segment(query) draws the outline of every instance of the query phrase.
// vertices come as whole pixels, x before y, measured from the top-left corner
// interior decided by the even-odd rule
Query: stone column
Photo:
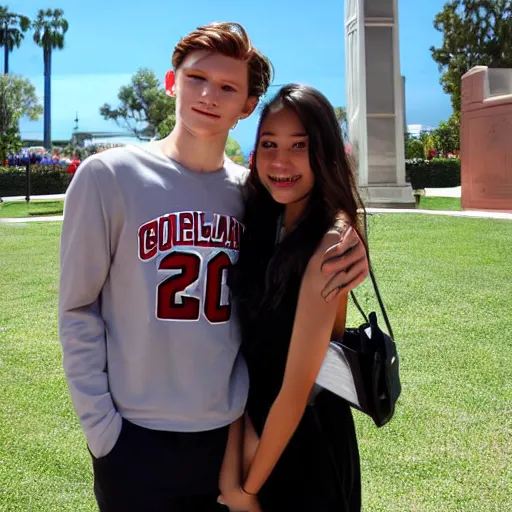
[[[403,118],[403,122],[404,138],[408,131],[407,123],[406,108],[406,77],[402,75],[402,96]]]
[[[398,0],[345,0],[345,15],[347,103],[348,126],[351,145],[354,149],[358,165],[358,183],[366,206],[414,207],[415,203],[411,186],[405,182],[404,127],[404,97],[403,82],[400,70],[398,24]]]

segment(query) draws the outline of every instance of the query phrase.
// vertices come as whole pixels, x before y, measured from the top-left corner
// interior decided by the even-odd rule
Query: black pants
[[[228,427],[206,432],[186,433],[150,430],[136,425],[124,419],[121,434],[112,451],[104,457],[98,458],[93,457],[94,491],[100,512],[210,512],[226,510],[216,502],[218,495],[218,479],[227,441]]]

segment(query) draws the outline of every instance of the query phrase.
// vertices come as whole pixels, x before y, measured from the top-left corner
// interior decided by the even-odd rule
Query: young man
[[[91,157],[81,164],[67,193],[61,243],[61,268],[59,326],[65,371],[72,398],[93,459],[95,496],[101,511],[208,511],[217,509],[218,479],[230,424],[243,414],[249,385],[245,364],[239,353],[240,340],[235,311],[226,284],[227,269],[237,261],[244,206],[241,191],[246,172],[223,156],[228,132],[236,122],[249,116],[271,81],[271,63],[253,48],[243,28],[233,22],[202,26],[181,40],[174,51],[176,126],[165,140],[140,146],[113,149]],[[365,278],[368,268],[363,244],[353,236],[325,255],[327,260],[349,249],[348,254],[325,264],[325,272],[334,274],[323,295],[330,301],[340,288],[351,289]]]

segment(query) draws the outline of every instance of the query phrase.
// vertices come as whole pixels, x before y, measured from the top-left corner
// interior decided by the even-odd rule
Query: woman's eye
[[[229,92],[233,92],[236,90],[232,87],[227,85],[224,85],[222,89]]]
[[[277,145],[273,142],[269,141],[262,141],[261,143],[261,147],[264,148],[275,148],[276,146]]]
[[[304,149],[306,147],[306,143],[302,141],[294,144],[293,147],[295,149]]]
[[[204,77],[197,75],[189,75],[189,77],[195,80],[204,80]]]

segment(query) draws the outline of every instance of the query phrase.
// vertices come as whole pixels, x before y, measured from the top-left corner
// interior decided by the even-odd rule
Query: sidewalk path
[[[495,219],[512,220],[512,213],[497,212],[489,211],[450,211],[432,210],[410,209],[372,208],[367,208],[367,213],[383,213],[390,214],[397,213],[414,214],[437,215],[460,217],[481,218]],[[39,222],[57,222],[63,220],[63,216],[42,216],[40,217],[18,218],[0,218],[0,223],[16,223]],[[450,188],[429,188],[425,189],[425,195],[431,197],[454,197],[456,198],[461,196],[461,186]],[[32,196],[30,200],[63,200],[66,194],[55,194],[49,195]],[[4,202],[25,202],[25,196],[10,197],[0,198]]]
[[[461,187],[445,188],[425,188],[425,196],[432,197],[446,197],[461,198]],[[31,196],[31,201],[37,201],[41,200],[52,201],[64,200],[66,194],[52,194],[50,195],[35,195]],[[11,196],[9,197],[4,197],[0,198],[0,202],[25,202],[26,196]]]
[[[25,218],[0,218],[0,223],[23,223],[44,222],[57,222],[63,220],[63,216],[59,216],[55,215],[56,216],[37,216]]]
[[[469,210],[465,211],[453,211],[431,210],[425,210],[410,208],[412,209],[399,209],[377,208],[367,208],[367,213],[399,213],[414,214],[437,215],[460,217],[482,218],[512,220],[512,213],[485,211],[473,211]]]
[[[64,200],[66,194],[51,194],[49,195],[36,195],[30,196],[30,201],[57,201]],[[11,196],[5,197],[0,198],[0,201],[5,203],[14,202],[25,202],[27,196]]]
[[[459,217],[480,218],[508,220],[512,220],[512,213],[481,211],[451,211],[408,209],[371,208],[367,208],[367,213],[390,214],[412,214],[435,215]],[[40,217],[18,218],[0,218],[0,223],[17,223],[40,222],[57,222],[63,220],[63,216],[42,216]]]
[[[450,188],[425,188],[425,197],[440,197],[461,198],[461,186]]]

